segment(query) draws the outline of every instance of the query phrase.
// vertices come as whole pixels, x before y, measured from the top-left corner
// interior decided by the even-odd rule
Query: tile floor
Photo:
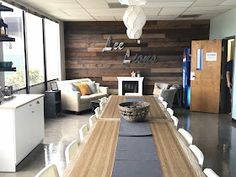
[[[236,177],[236,123],[232,121],[229,115],[225,114],[212,114],[192,112],[182,109],[175,109],[175,115],[180,119],[178,127],[182,127],[190,131],[193,136],[193,143],[197,145],[203,152],[205,157],[204,168],[209,167],[213,169],[222,177]],[[78,137],[78,128],[85,123],[88,123],[88,117],[92,115],[92,112],[85,112],[79,115],[67,114],[62,114],[60,117],[52,119],[46,119],[45,130],[45,138],[43,144],[41,144],[17,166],[17,173],[0,173],[0,177],[32,177],[42,168],[47,164],[51,162],[56,163],[59,168],[59,172],[62,173],[65,167],[65,163],[64,150],[70,141]]]

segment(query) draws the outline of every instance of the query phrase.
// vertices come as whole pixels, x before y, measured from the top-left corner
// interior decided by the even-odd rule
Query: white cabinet
[[[16,95],[16,98],[8,102],[4,103],[0,106],[0,138],[1,142],[0,149],[0,171],[13,172],[16,170],[16,165],[20,163],[43,139],[44,135],[44,108],[43,95],[33,94],[25,95]]]

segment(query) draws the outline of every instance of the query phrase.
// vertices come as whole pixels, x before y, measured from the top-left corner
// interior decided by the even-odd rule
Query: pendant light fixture
[[[140,6],[129,6],[125,12],[124,16],[123,17],[123,21],[126,27],[128,28],[135,29],[135,30],[138,29],[142,29],[146,22],[146,18],[145,14],[143,10]]]
[[[133,39],[138,39],[141,37],[142,33],[142,29],[146,22],[146,16],[143,10],[140,6],[146,4],[146,0],[119,0],[121,4],[125,4],[129,6],[126,10],[123,16],[123,21],[127,29],[126,33],[127,33],[128,38]]]
[[[141,37],[142,33],[142,29],[138,29],[136,30],[128,28],[126,31],[127,35],[129,39],[139,39]]]

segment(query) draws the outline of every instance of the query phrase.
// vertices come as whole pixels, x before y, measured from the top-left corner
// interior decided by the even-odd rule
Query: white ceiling
[[[16,0],[12,0],[27,6],[32,7],[47,14],[63,21],[118,21],[122,20],[122,17],[126,8],[109,8],[108,3],[119,3],[118,0]],[[147,4],[143,7],[148,20],[173,20],[184,19],[177,16],[182,15],[191,15],[200,14],[200,16],[191,18],[183,18],[186,19],[209,19],[236,7],[236,0],[147,0]]]

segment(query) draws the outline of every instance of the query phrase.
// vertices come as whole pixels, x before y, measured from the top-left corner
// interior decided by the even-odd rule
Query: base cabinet
[[[43,140],[44,134],[44,103],[42,95],[20,95],[16,96],[15,100],[11,100],[13,104],[3,103],[0,107],[0,137],[2,145],[0,147],[0,171],[7,172],[16,172],[16,166]],[[3,104],[7,104],[11,107],[8,107]],[[22,101],[23,96],[25,100]],[[10,105],[14,105],[12,108]],[[19,101],[19,105],[17,102]]]

